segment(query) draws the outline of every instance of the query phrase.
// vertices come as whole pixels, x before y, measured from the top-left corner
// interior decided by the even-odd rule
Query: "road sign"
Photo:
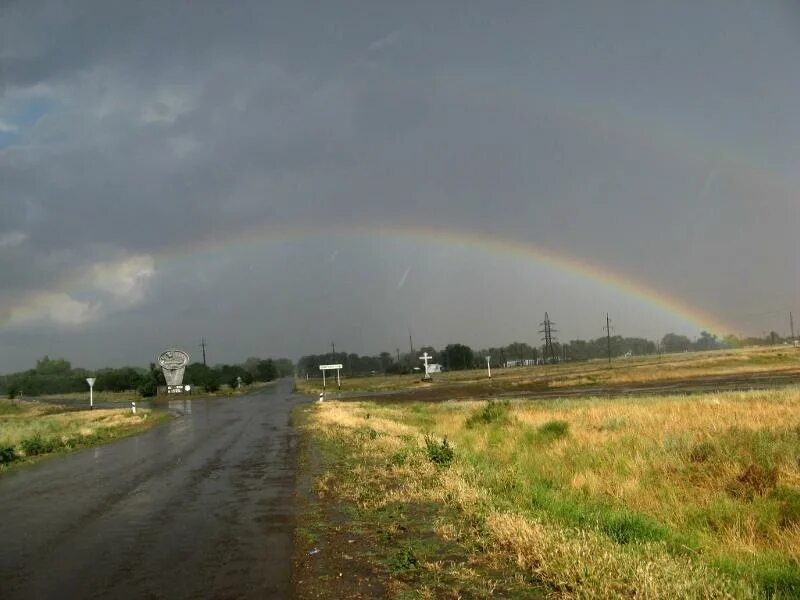
[[[96,380],[96,378],[91,377],[93,378],[86,378],[86,382],[87,382],[90,388],[90,408],[93,408],[93,386]]]
[[[340,376],[340,370],[344,366],[341,364],[332,364],[330,365],[320,365],[319,368],[322,372],[323,376],[323,390],[325,389],[326,385],[325,371],[330,370],[336,370],[337,378],[337,385],[339,389],[341,389]]]

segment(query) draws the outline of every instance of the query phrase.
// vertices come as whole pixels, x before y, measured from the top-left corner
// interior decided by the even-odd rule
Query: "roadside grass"
[[[24,400],[30,401],[34,400],[48,402],[62,402],[70,404],[84,403],[87,407],[89,403],[89,394],[88,387],[86,392],[74,392],[36,396],[32,397],[25,397]],[[130,404],[131,401],[140,401],[144,398],[136,391],[132,390],[121,392],[103,392],[95,391],[93,394],[93,400],[97,403],[125,403]]]
[[[138,409],[136,416],[128,409],[75,410],[60,406],[20,401],[0,400],[0,473],[14,464],[29,463],[44,456],[78,449],[105,443],[114,439],[143,431],[169,418],[167,413]]]
[[[377,524],[380,511],[390,507],[426,506],[415,522],[417,535],[453,544],[470,555],[462,576],[454,566],[448,582],[468,591],[475,574],[494,572],[494,579],[507,583],[516,575],[536,589],[571,597],[800,597],[800,387],[779,390],[712,393],[691,396],[592,398],[494,404],[472,401],[427,404],[392,402],[326,402],[308,407],[308,421],[300,427],[331,457],[316,483],[317,494],[356,508],[365,523]],[[436,554],[420,557],[395,587],[420,597],[438,569]],[[394,565],[412,566],[408,548],[415,548],[416,537],[405,536],[395,548],[405,549]],[[444,462],[436,450],[446,443],[451,453]]]
[[[581,386],[636,384],[676,381],[700,377],[734,375],[745,373],[767,373],[775,371],[800,369],[800,350],[789,346],[773,346],[635,357],[615,359],[610,367],[605,361],[598,360],[550,365],[493,369],[493,377],[489,381],[485,369],[445,372],[434,375],[431,382],[421,382],[421,375],[379,375],[342,378],[342,393],[382,392],[475,384],[486,386],[487,391],[495,393],[522,391],[527,387],[546,389]],[[316,395],[322,391],[322,380],[313,378],[307,381],[301,378],[296,380],[297,391]],[[335,384],[331,386],[329,381],[328,392],[337,392]]]

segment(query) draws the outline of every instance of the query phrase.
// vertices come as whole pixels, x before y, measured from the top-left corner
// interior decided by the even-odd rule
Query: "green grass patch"
[[[468,429],[493,424],[507,424],[509,421],[509,403],[490,400],[481,408],[476,411],[466,419],[465,425]]]

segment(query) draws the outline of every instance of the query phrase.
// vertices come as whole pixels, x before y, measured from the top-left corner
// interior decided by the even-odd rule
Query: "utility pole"
[[[400,359],[399,348],[397,348],[396,351],[397,360],[398,364],[400,363]]]
[[[410,325],[408,329],[409,333],[409,340],[410,352],[413,356],[414,352],[414,350]]]
[[[791,337],[793,343],[795,339],[794,325],[793,322],[793,316],[791,310],[789,314],[790,320],[790,325]]]
[[[207,366],[206,359],[206,343],[204,338],[203,338],[200,345],[201,345],[202,350],[203,364],[205,366]]]
[[[551,363],[556,361],[556,357],[553,348],[553,342],[554,338],[552,334],[558,331],[552,327],[555,323],[551,322],[548,314],[546,311],[544,321],[540,324],[543,328],[538,332],[544,335],[541,340],[545,342],[544,349],[545,360],[548,353],[550,354]]]
[[[334,342],[331,342],[332,352],[333,357],[335,360],[335,346]]]
[[[607,312],[606,324],[605,329],[607,333],[607,343],[608,359],[608,363],[611,364],[611,348],[610,333],[611,329],[609,316]]]

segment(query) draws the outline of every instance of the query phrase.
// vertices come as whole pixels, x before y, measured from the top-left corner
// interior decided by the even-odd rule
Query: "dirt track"
[[[494,382],[490,381],[458,383],[434,384],[429,387],[383,392],[371,392],[329,395],[330,399],[374,399],[432,402],[454,400],[491,398],[514,399],[539,399],[586,396],[652,395],[691,394],[707,392],[764,389],[800,384],[800,369],[788,369],[783,371],[741,373],[734,375],[708,376],[675,380],[668,379],[645,383],[567,386],[550,388],[546,382],[522,382],[511,387],[507,381]]]

